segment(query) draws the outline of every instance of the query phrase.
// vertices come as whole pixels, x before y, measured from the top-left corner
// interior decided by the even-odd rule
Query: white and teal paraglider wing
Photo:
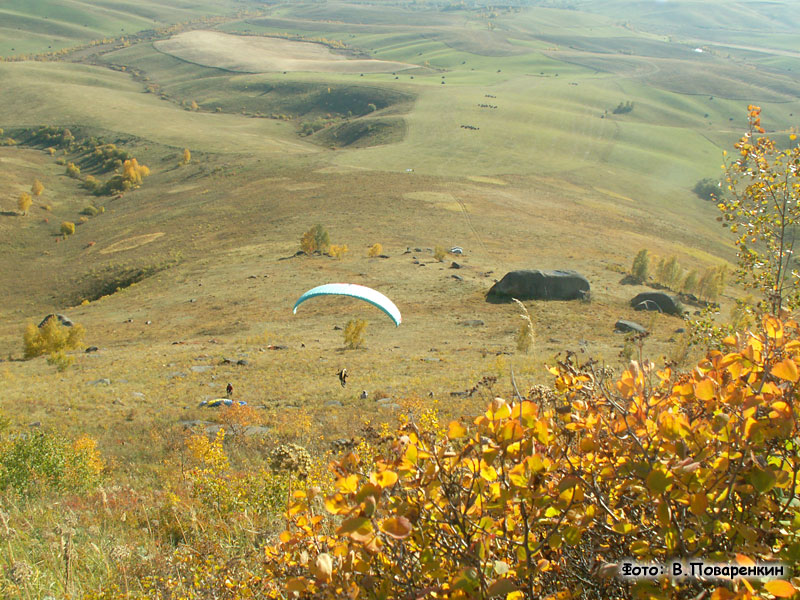
[[[296,313],[299,305],[311,298],[326,295],[341,295],[353,297],[367,302],[377,307],[387,314],[394,322],[397,327],[402,322],[401,313],[395,304],[387,297],[383,294],[373,289],[356,284],[340,283],[334,283],[318,286],[304,293],[296,302],[293,309],[293,313]]]

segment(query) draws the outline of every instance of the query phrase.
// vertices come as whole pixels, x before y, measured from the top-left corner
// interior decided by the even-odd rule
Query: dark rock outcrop
[[[50,319],[57,319],[60,324],[67,327],[73,327],[73,322],[69,318],[63,315],[59,314],[55,314],[51,313],[42,320],[38,326],[40,328],[47,324]]]
[[[637,310],[656,310],[668,314],[679,316],[683,315],[683,307],[677,298],[664,292],[644,292],[637,295],[630,301],[630,305]]]
[[[590,285],[587,279],[575,271],[556,270],[552,271],[532,270],[520,270],[509,272],[489,290],[486,301],[495,302],[506,302],[514,298],[521,300],[560,300],[589,299]]]

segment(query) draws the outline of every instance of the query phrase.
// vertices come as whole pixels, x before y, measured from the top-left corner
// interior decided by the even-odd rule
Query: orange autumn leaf
[[[784,580],[772,580],[767,582],[766,582],[764,586],[767,591],[777,597],[784,598],[790,598],[798,592],[798,589],[788,581]]]
[[[787,358],[774,366],[771,371],[771,374],[780,379],[787,380],[793,382],[797,382],[800,377],[796,363],[792,360]]]
[[[711,379],[705,379],[700,382],[696,384],[694,390],[696,398],[700,400],[707,401],[713,399],[714,395],[714,385]]]

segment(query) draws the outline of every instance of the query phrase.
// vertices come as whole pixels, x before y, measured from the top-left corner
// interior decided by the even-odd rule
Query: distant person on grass
[[[226,389],[226,394],[228,398],[231,398],[233,393],[233,387],[231,383],[228,383]]]

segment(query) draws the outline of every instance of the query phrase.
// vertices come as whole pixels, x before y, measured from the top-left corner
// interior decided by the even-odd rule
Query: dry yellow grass
[[[366,59],[353,59],[341,54],[336,54],[322,44],[268,37],[240,36],[213,31],[192,31],[179,34],[168,40],[159,41],[154,44],[158,50],[196,64],[235,71],[252,73],[292,71],[335,73],[384,73],[416,68],[416,65],[401,62]]]

